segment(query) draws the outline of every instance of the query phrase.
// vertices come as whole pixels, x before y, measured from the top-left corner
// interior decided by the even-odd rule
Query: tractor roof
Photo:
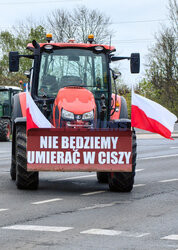
[[[41,43],[39,44],[42,49],[45,45],[49,45],[49,44],[53,46],[57,49],[58,48],[87,48],[85,49],[93,48],[98,46],[102,46],[103,48],[109,52],[114,52],[116,50],[115,47],[107,45],[97,44],[80,43]],[[30,43],[27,45],[27,49],[32,50],[32,52],[34,48],[32,44],[33,43]]]

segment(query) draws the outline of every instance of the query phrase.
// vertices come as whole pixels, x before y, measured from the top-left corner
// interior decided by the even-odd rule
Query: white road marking
[[[140,238],[151,234],[149,233],[143,233],[137,236],[135,237]]]
[[[151,233],[132,233],[124,231],[111,230],[105,229],[90,229],[85,231],[79,232],[82,234],[90,234],[99,235],[114,236],[119,235],[125,237],[133,237],[140,238],[148,235]]]
[[[1,175],[9,174],[9,172],[4,172],[6,171],[2,172],[0,174]]]
[[[124,231],[120,231],[122,232],[121,235],[122,236],[126,237],[130,237],[141,238],[145,236],[150,235],[150,233],[144,233],[132,232]]]
[[[58,201],[64,200],[60,198],[54,198],[56,199],[45,200],[31,203],[31,204],[36,205],[47,203]]]
[[[73,229],[73,227],[61,227],[45,226],[29,225],[16,225],[12,226],[2,227],[2,229],[15,230],[31,231],[35,231],[50,232],[62,232],[68,230]]]
[[[145,169],[136,169],[136,172],[140,172],[144,170]]]
[[[77,179],[87,178],[96,177],[96,174],[93,174],[91,175],[77,176],[64,178],[62,179],[59,178],[54,180],[50,180],[51,182],[58,181],[72,180]]]
[[[139,158],[136,159],[138,160],[145,160],[154,159],[165,158],[174,157],[178,156],[178,154],[173,154],[169,155],[166,155],[154,156]]]
[[[166,236],[161,238],[161,239],[174,240],[178,240],[178,235],[170,235]]]
[[[83,196],[88,196],[102,193],[107,192],[103,190],[99,191],[98,191],[86,193],[80,194]]]
[[[133,185],[133,187],[141,187],[147,185],[145,184],[137,184]]]
[[[9,210],[10,209],[0,209],[0,213],[1,212]]]
[[[174,147],[176,146],[172,147],[169,148],[173,149],[178,149],[178,147]]]
[[[68,177],[60,180],[71,180],[76,179],[85,178],[96,177],[96,174],[92,174],[94,175],[86,175],[82,176]]]
[[[101,235],[105,235],[112,236],[121,234],[121,231],[110,230],[102,229],[92,229],[88,230],[80,232],[82,234],[90,234]]]
[[[113,203],[103,204],[98,204],[91,206],[77,209],[80,211],[87,210],[91,210],[97,208],[101,208],[110,207],[114,205],[115,205],[114,201]]]
[[[168,179],[166,180],[162,180],[158,182],[163,183],[171,182],[178,181],[178,179]]]
[[[102,208],[109,207],[113,206],[117,204],[128,204],[131,202],[129,201],[117,201],[115,202],[103,204],[96,204],[92,206],[81,208],[78,209],[78,211],[93,210],[91,209]]]

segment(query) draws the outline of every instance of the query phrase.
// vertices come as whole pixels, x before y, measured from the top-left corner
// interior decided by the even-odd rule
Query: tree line
[[[141,82],[137,85],[137,91],[141,94],[159,103],[174,113],[178,118],[178,4],[176,0],[170,0],[168,8],[169,18],[170,21],[168,26],[162,26],[162,29],[155,35],[156,41],[152,48],[150,48],[149,53],[147,57],[146,72],[145,76]]]

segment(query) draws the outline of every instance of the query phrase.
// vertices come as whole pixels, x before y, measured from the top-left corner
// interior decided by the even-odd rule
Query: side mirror
[[[112,75],[114,80],[115,80],[119,77],[121,76],[121,72],[120,72],[117,70],[112,70]]]
[[[10,52],[9,55],[9,71],[12,72],[18,72],[19,70],[19,53],[17,52]]]
[[[132,53],[131,56],[130,63],[130,67],[131,73],[139,73],[140,71],[140,54],[138,53]]]
[[[25,76],[29,79],[30,79],[30,71],[26,70],[24,73]]]

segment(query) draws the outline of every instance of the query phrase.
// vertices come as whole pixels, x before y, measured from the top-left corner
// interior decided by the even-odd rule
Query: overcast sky
[[[96,9],[111,18],[112,23],[112,28],[115,32],[112,41],[112,45],[116,47],[117,53],[123,56],[129,56],[133,52],[139,52],[141,56],[141,74],[132,76],[129,71],[129,62],[122,62],[120,65],[124,81],[129,85],[133,82],[134,84],[143,76],[145,59],[148,52],[148,47],[155,43],[154,34],[160,30],[162,24],[168,24],[168,12],[167,8],[168,4],[168,0],[102,0],[104,1],[96,0],[50,0],[0,0],[0,30],[11,28],[11,26],[25,19],[30,16],[34,18],[38,19],[47,15],[52,11],[57,8],[69,10],[81,5],[85,5],[87,8]]]

